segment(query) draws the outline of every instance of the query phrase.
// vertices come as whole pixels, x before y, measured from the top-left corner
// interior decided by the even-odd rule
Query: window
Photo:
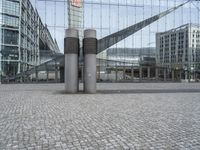
[[[20,11],[19,6],[19,2],[14,1],[16,2],[6,0],[2,0],[2,4],[3,8],[2,6],[2,12],[7,14],[14,15],[19,15],[19,9]]]
[[[2,43],[6,44],[17,45],[18,43],[18,35],[19,37],[18,31],[4,30],[2,30],[3,34],[4,34],[4,38],[2,42]]]
[[[14,17],[6,15],[2,15],[2,17],[0,17],[0,23],[3,25],[7,26],[18,27],[19,25],[19,18],[18,17]]]

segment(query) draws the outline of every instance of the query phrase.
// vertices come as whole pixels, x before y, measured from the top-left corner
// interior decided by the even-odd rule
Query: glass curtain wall
[[[130,65],[135,66],[140,65],[144,57],[156,57],[156,44],[156,33],[161,32],[167,31],[171,29],[176,28],[185,24],[199,24],[199,1],[193,2],[187,4],[155,22],[141,30],[129,37],[114,45],[101,53],[97,55],[97,58],[102,58],[98,60],[105,63],[99,62],[101,68],[99,72],[104,71],[102,72],[107,73],[106,68],[117,66],[128,66]],[[166,10],[186,2],[187,1],[181,0],[89,0],[84,0],[84,28],[94,28],[97,30],[98,40],[108,35],[123,29]],[[110,64],[103,60],[112,60],[117,62],[112,63],[113,66],[109,66]],[[198,59],[192,59],[193,63],[188,62],[186,63],[192,64],[199,63]],[[191,53],[191,57],[197,54]],[[136,51],[139,49],[139,53]],[[197,49],[192,51],[198,51]],[[191,33],[188,34],[191,35]],[[179,63],[179,61],[176,62]],[[198,70],[198,68],[195,69]]]
[[[19,47],[18,48],[19,40],[19,22],[20,8],[20,4],[19,0],[12,1],[6,0],[1,0],[0,3],[0,34],[1,38],[0,42],[1,46],[0,53],[0,69],[1,75],[13,75],[17,73],[18,71],[18,65],[19,55],[18,51]]]
[[[97,55],[99,67],[101,68],[99,72],[109,73],[110,71],[104,68],[110,68],[118,66],[138,66],[145,57],[157,57],[158,53],[156,47],[156,33],[160,32],[164,32],[172,29],[177,28],[185,24],[200,24],[199,6],[200,6],[199,1],[192,1],[183,6],[164,17],[155,22],[132,35]],[[97,38],[100,39],[108,35],[118,31],[132,25],[166,10],[179,5],[187,1],[188,0],[83,0],[81,10],[83,14],[82,25],[82,30],[84,29],[93,28],[97,30]],[[36,7],[44,23],[46,23],[52,35],[56,38],[61,51],[63,51],[63,46],[64,30],[72,25],[68,20],[69,18],[70,0],[32,0],[32,4]],[[198,54],[198,41],[196,41],[197,46],[187,51],[194,49],[194,53],[188,53],[190,57],[194,54]],[[200,62],[196,58],[194,61],[197,65]],[[114,63],[110,63],[110,61],[104,61],[106,60],[112,60]],[[192,36],[192,33],[189,33],[188,38]],[[191,58],[189,61],[193,61]],[[107,76],[109,79],[109,74]]]
[[[0,65],[1,75],[5,78],[14,76],[38,65],[42,62],[43,55],[47,57],[44,61],[47,61],[47,59],[52,59],[53,55],[59,53],[59,49],[56,41],[51,35],[46,24],[43,23],[38,13],[36,5],[36,1],[24,0],[0,0],[0,42],[1,47],[0,52]],[[48,20],[52,20],[49,17]]]

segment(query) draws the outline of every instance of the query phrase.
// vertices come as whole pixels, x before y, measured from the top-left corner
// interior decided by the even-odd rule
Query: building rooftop
[[[185,24],[176,28],[174,28],[164,32],[159,32],[155,34],[166,34],[167,33],[179,31],[185,29],[189,27],[193,27],[198,28],[200,29],[200,25],[198,24],[194,24],[190,23],[192,24],[188,23],[190,24]]]

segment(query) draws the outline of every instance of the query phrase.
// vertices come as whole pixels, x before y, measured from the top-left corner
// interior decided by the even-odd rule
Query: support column
[[[164,69],[164,81],[168,80],[167,79],[167,75],[166,72],[167,74],[165,67]]]
[[[46,71],[46,79],[48,83],[49,80],[49,72],[47,64],[45,65]]]
[[[150,80],[150,78],[151,68],[149,67],[147,68],[148,80]]]
[[[38,82],[38,67],[36,65],[35,70],[35,74],[36,82]]]
[[[49,82],[49,70],[46,70],[46,74],[47,82]]]
[[[158,76],[159,70],[156,66],[155,72],[155,76],[156,80],[159,80],[159,74]]]
[[[118,67],[116,65],[115,74],[115,80],[117,83],[118,77]]]
[[[175,81],[175,71],[176,70],[172,69],[172,81]]]
[[[84,82],[84,66],[81,66],[81,82]],[[98,79],[100,79],[99,77]]]
[[[182,79],[182,70],[179,70],[179,76],[181,82]]]
[[[25,81],[25,74],[23,70],[23,74],[22,72],[20,79],[20,83],[26,82]]]
[[[89,93],[96,93],[96,61],[97,47],[96,30],[89,29],[84,31],[83,49],[84,59],[84,92]]]
[[[25,83],[27,83],[27,78],[26,74],[24,74],[23,81]]]
[[[64,75],[65,77],[64,73],[65,75],[64,71],[64,67],[62,66],[61,65],[59,70],[60,72],[60,83],[64,83]]]
[[[79,44],[79,37],[78,30],[74,29],[67,29],[65,32],[64,46],[65,62],[65,89],[67,93],[77,93],[79,88],[78,77],[78,62]]]
[[[134,69],[132,65],[131,70],[131,79],[133,82],[134,78]]]
[[[185,80],[188,80],[188,72],[189,71],[185,70]]]
[[[126,80],[126,76],[125,72],[126,70],[124,65],[123,68],[123,80]]]
[[[139,67],[139,79],[141,83],[142,79],[142,74],[143,73],[142,69],[143,71],[142,67]]]
[[[56,61],[55,64],[55,82],[58,83],[58,67]]]

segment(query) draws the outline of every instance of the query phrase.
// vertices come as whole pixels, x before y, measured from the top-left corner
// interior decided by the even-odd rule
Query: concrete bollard
[[[78,72],[78,64],[79,46],[79,37],[78,30],[74,29],[66,29],[65,32],[64,46],[65,62],[65,89],[67,93],[77,93],[79,89]]]
[[[84,92],[87,93],[92,93],[90,94],[96,93],[96,59],[97,47],[96,30],[89,29],[84,31],[83,49],[84,61]]]

